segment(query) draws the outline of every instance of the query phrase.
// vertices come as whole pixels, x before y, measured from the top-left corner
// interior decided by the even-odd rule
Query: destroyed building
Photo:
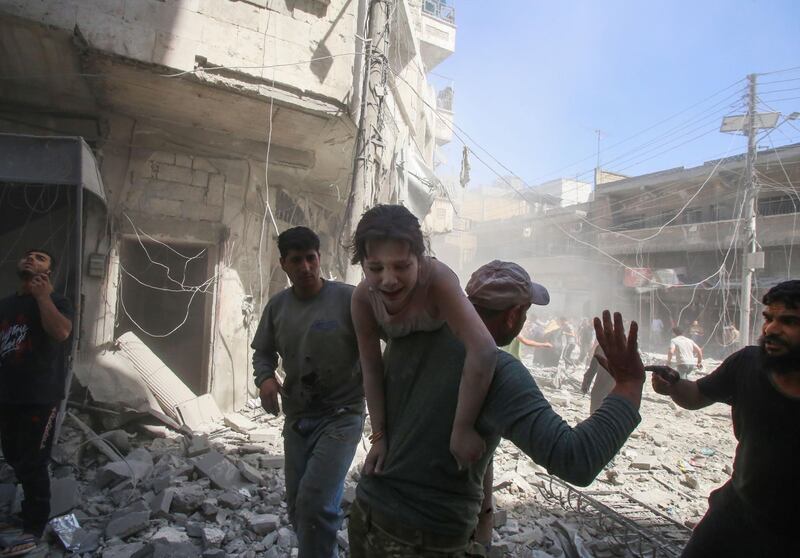
[[[614,300],[614,307],[647,326],[653,318],[685,325],[697,318],[708,332],[720,338],[724,324],[739,324],[738,304],[742,263],[741,241],[744,233],[741,210],[744,191],[746,163],[744,155],[736,155],[689,168],[678,168],[629,177],[602,170],[588,200],[580,196],[591,184],[574,181],[554,181],[564,186],[563,191],[553,190],[553,182],[531,187],[512,177],[499,180],[496,186],[465,193],[461,208],[462,228],[436,241],[436,246],[457,269],[463,281],[479,264],[495,257],[518,262],[551,290],[553,311],[573,316],[587,316],[600,311],[599,301]],[[796,220],[800,203],[791,187],[800,177],[800,146],[795,144],[758,151],[755,165],[759,186],[756,208],[756,226],[763,255],[756,274],[757,297],[774,284],[799,274],[790,254],[800,246]],[[701,316],[698,309],[708,307]]]
[[[96,160],[105,203],[82,206],[82,261],[75,267],[82,276],[76,377],[91,389],[95,375],[106,369],[110,378],[124,357],[157,374],[162,368],[173,373],[162,405],[178,406],[182,397],[209,394],[223,412],[241,408],[252,393],[250,340],[265,300],[287,285],[275,250],[275,232],[300,223],[316,230],[322,239],[323,274],[343,278],[341,258],[356,143],[365,92],[365,42],[369,2],[362,0],[233,1],[225,0],[0,0],[0,133],[82,138]],[[381,201],[403,202],[423,217],[438,187],[432,170],[437,146],[449,141],[449,132],[437,112],[437,95],[426,74],[455,50],[455,18],[445,2],[398,1],[386,25],[391,30],[384,84],[368,84],[384,103],[379,133],[380,187],[368,193],[365,204]],[[30,219],[5,220],[3,231],[2,286],[12,288],[13,264],[28,244],[18,238],[42,238],[61,256],[60,235],[51,218],[41,219],[45,201],[34,183],[3,184],[10,193],[4,212],[15,213],[27,197],[40,201]],[[452,87],[442,111],[452,120]],[[111,399],[119,386],[113,385],[103,397]]]

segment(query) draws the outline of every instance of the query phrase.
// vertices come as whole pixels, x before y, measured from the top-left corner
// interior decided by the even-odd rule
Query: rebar
[[[545,499],[557,502],[563,509],[577,512],[580,522],[589,522],[600,531],[605,533],[617,544],[624,547],[631,555],[642,558],[677,558],[691,535],[692,530],[649,505],[625,493],[610,491],[581,491],[555,477],[545,474],[537,474],[542,482],[537,483],[537,488]]]

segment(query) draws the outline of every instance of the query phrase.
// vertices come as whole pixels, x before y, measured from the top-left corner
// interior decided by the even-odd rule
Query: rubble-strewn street
[[[79,531],[66,529],[61,539],[79,555],[121,558],[152,556],[206,556],[276,557],[297,555],[297,540],[290,527],[285,503],[281,430],[283,419],[270,417],[254,404],[239,413],[228,415],[215,431],[190,439],[163,426],[132,421],[120,428],[103,428],[120,421],[124,416],[95,409],[66,418],[59,445],[54,452],[53,515],[77,519]],[[717,405],[695,413],[681,410],[646,386],[642,409],[643,422],[612,463],[586,491],[624,493],[691,528],[705,512],[707,493],[728,479],[734,446],[728,409]],[[511,444],[503,441],[495,456],[495,481],[496,513],[493,556],[622,556],[634,555],[600,527],[603,523],[591,509],[583,513],[567,510],[555,499],[546,497],[549,477]],[[547,398],[569,423],[575,424],[587,416],[589,399],[576,389],[577,369],[564,380],[560,390],[548,386],[551,369],[534,368],[534,373]],[[2,468],[0,495],[18,508],[21,492],[14,493],[10,468]],[[59,556],[67,554],[53,531],[32,556]],[[366,440],[360,447],[346,484],[345,505],[352,501],[358,469],[367,448]],[[340,556],[347,556],[346,522],[339,536]],[[713,369],[714,361],[706,361],[705,371]]]

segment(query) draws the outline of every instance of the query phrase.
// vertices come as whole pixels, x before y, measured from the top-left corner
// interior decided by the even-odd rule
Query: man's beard
[[[28,280],[33,278],[36,274],[30,270],[22,268],[18,268],[17,270],[17,274],[20,279],[24,281],[24,280]]]
[[[761,355],[764,365],[773,372],[777,374],[786,374],[793,371],[800,370],[800,346],[796,345],[789,345],[781,339],[773,336],[762,336],[759,340],[759,345],[761,349]],[[787,349],[787,352],[777,355],[770,355],[765,348],[765,343],[768,341],[777,345],[781,345]]]

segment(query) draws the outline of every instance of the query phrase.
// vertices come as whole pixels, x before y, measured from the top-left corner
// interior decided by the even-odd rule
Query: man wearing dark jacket
[[[55,264],[53,256],[41,249],[31,249],[19,262],[17,268],[20,284],[17,292],[0,301],[0,435],[4,457],[12,467],[23,488],[22,519],[23,536],[3,540],[7,552],[11,549],[33,548],[43,532],[50,515],[50,484],[48,467],[58,406],[65,395],[65,358],[66,342],[72,331],[72,306],[66,298],[54,292],[51,279]]]

